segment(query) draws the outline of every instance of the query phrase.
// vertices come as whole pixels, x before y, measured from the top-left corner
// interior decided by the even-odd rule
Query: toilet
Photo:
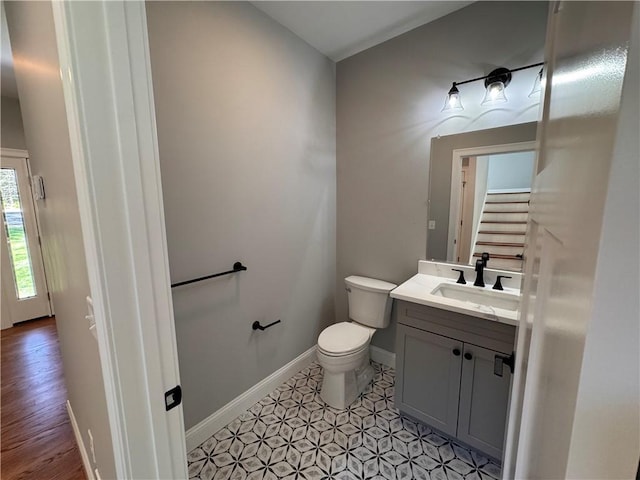
[[[388,293],[398,285],[380,280],[357,276],[345,277],[350,322],[342,322],[331,325],[322,331],[318,338],[317,351],[318,362],[324,370],[324,377],[320,395],[324,402],[337,409],[344,409],[351,404],[372,380],[374,372],[370,363],[369,344],[377,329],[385,328],[389,325],[392,301]]]

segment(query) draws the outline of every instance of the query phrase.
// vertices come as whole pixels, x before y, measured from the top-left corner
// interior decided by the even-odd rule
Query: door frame
[[[486,155],[527,151],[537,151],[537,141],[527,141],[504,144],[473,147],[453,150],[452,156],[450,201],[449,218],[449,223],[447,247],[447,261],[454,262],[457,257],[456,228],[460,221],[460,191],[462,160],[466,157],[474,157]],[[476,234],[472,231],[472,237]]]
[[[29,204],[33,207],[34,217],[33,221],[35,230],[35,234],[40,240],[40,221],[39,217],[38,206],[33,196],[31,167],[29,159],[29,154],[27,150],[8,148],[0,148],[0,156],[25,161],[27,180],[27,195]],[[42,272],[43,281],[47,296],[48,311],[46,315],[51,317],[54,313],[53,306],[50,294],[50,287],[46,271],[44,265],[44,258],[40,242],[38,242],[38,254],[35,262],[32,254],[32,262],[37,264],[38,269]],[[15,313],[11,308],[7,308],[4,312],[9,314],[9,319],[3,317],[0,329],[9,328],[16,324],[15,317]],[[8,301],[3,292],[3,301]],[[8,280],[3,277],[2,281]]]
[[[64,97],[68,120],[74,172],[97,334],[112,440],[117,478],[184,478],[188,477],[182,405],[165,412],[164,392],[180,384],[167,250],[145,8],[144,2],[113,2],[103,0],[94,2],[52,2]]]
[[[462,166],[460,174],[461,182],[461,195],[462,201],[461,210],[459,216],[459,223],[457,227],[456,242],[456,262],[470,264],[472,257],[475,233],[472,229],[474,216],[473,213],[475,204],[476,164],[476,157],[464,157],[468,159],[468,167]],[[466,259],[464,262],[460,260],[461,254]],[[467,253],[464,252],[466,247]]]

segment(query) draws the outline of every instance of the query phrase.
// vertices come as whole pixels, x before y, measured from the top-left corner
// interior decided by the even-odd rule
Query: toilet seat
[[[318,347],[325,355],[332,356],[343,356],[358,352],[367,347],[375,329],[352,322],[340,322],[325,328],[321,333],[318,339]]]

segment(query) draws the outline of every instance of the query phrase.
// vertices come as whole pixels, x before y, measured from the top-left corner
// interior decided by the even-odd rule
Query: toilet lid
[[[337,354],[347,354],[359,350],[369,342],[373,331],[376,330],[351,322],[341,322],[330,326],[323,330],[318,339],[318,345],[320,349],[328,353]]]

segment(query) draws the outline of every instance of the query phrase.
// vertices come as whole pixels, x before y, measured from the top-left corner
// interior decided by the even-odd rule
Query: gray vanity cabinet
[[[399,300],[396,307],[396,319],[398,323],[396,343],[396,377],[395,404],[399,410],[496,458],[501,458],[510,388],[511,372],[505,364],[501,377],[493,372],[497,356],[507,356],[512,352],[516,327]]]
[[[498,459],[501,457],[506,423],[511,375],[509,368],[504,366],[502,378],[494,374],[494,364],[495,356],[501,353],[473,345],[465,344],[463,358],[457,433],[456,437],[468,444]]]
[[[402,386],[402,410],[416,418],[422,420],[448,434],[455,436],[458,419],[458,400],[460,392],[460,378],[462,342],[399,324],[397,333],[401,339],[403,355],[398,359],[402,364],[397,370],[403,378],[395,377]],[[456,357],[451,353],[455,350],[459,353]],[[427,369],[425,365],[434,366]]]

